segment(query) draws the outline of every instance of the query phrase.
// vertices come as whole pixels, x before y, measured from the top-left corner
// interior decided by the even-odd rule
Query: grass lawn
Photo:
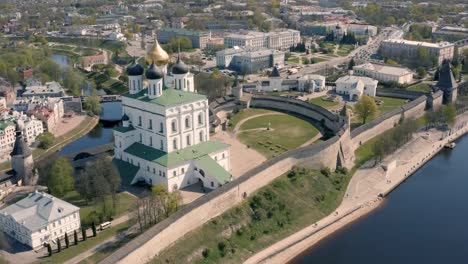
[[[270,113],[275,113],[275,111],[264,109],[249,108],[247,109],[241,109],[240,111],[230,118],[229,125],[230,130],[234,129],[234,128],[237,124],[237,123],[246,118],[257,115],[261,114]]]
[[[126,222],[110,228],[98,233],[97,237],[90,237],[85,241],[80,241],[78,245],[71,245],[68,249],[64,249],[59,253],[55,252],[51,257],[47,257],[40,261],[40,263],[63,263],[68,260],[89,249],[101,243],[105,240],[111,237],[116,235],[132,226],[133,223],[131,222]],[[71,240],[70,242],[72,244],[74,243]],[[55,250],[55,245],[53,247]],[[73,238],[70,239],[73,240]]]
[[[126,236],[121,240],[116,243],[114,243],[109,247],[103,250],[96,252],[92,255],[84,260],[79,263],[81,264],[91,264],[98,263],[105,258],[110,255],[115,251],[120,248],[133,239],[140,234],[138,233],[136,234],[131,234]]]
[[[299,57],[291,57],[286,61],[296,63],[301,63],[301,58]]]
[[[308,140],[314,137],[318,133],[318,129],[316,128],[308,122],[296,117],[288,115],[270,115],[268,116],[262,116],[254,118],[244,123],[240,128],[240,130],[244,130],[262,128],[266,128],[270,122],[271,126],[271,130],[256,130],[239,132],[237,136],[241,142],[263,154],[267,158],[269,159],[289,150],[297,148]]]
[[[402,99],[386,97],[381,97],[377,96],[376,95],[375,100],[379,100],[384,102],[380,105],[378,105],[378,112],[374,119],[377,117],[387,112],[389,112],[407,103],[407,99]],[[352,129],[356,128],[361,125],[361,120],[355,113],[352,118],[351,123],[352,121]],[[373,120],[373,119],[370,119],[365,122],[369,122]]]
[[[340,56],[347,56],[353,49],[354,51],[354,46],[352,45],[341,45],[338,50],[337,53]]]
[[[353,172],[345,174],[331,173],[326,177],[318,171],[296,168],[278,178],[266,187],[262,188],[240,205],[215,218],[201,227],[187,234],[172,246],[153,259],[150,263],[241,263],[248,257],[257,252],[319,220],[333,212],[340,203]]]
[[[410,91],[421,92],[427,93],[432,92],[432,89],[430,88],[430,84],[426,83],[417,83],[419,84],[412,85],[407,87],[406,90]]]
[[[319,63],[325,61],[329,61],[327,59],[318,57],[313,57],[312,59],[313,63]]]
[[[82,225],[86,226],[91,225],[93,219],[89,216],[94,212],[102,212],[102,202],[93,201],[88,204],[86,204],[83,198],[75,191],[74,191],[67,194],[63,199],[75,205],[80,207],[80,216]],[[137,198],[127,193],[118,193],[117,196],[118,202],[114,214],[114,219],[128,212],[130,208],[134,205],[134,203]],[[106,204],[110,209],[112,206],[112,202],[111,197],[106,197]]]
[[[338,105],[339,105],[339,103],[334,101],[330,101],[324,100],[322,100],[328,96],[324,96],[315,98],[309,100],[309,103],[317,105],[322,107],[328,109],[332,108]]]

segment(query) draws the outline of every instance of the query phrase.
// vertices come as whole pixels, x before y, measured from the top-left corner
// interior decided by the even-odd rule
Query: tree
[[[48,256],[50,256],[48,257],[52,256],[53,253],[52,248],[49,242],[47,245]]]
[[[102,210],[105,216],[111,216],[114,212],[107,210],[106,197],[110,196],[112,199],[112,209],[116,209],[117,199],[116,193],[120,187],[121,179],[118,173],[112,163],[111,159],[107,158],[101,158],[86,167],[85,171],[79,176],[77,187],[78,192],[88,201],[94,198],[99,199],[103,207]]]
[[[39,147],[43,149],[47,149],[52,146],[53,142],[54,144],[54,139],[55,139],[53,134],[49,132],[44,132],[38,136],[38,140],[40,141]]]
[[[78,245],[78,241],[79,243],[78,239],[78,235],[76,230],[74,230],[74,245]]]
[[[452,126],[455,124],[456,120],[456,115],[457,115],[455,106],[452,104],[445,106],[442,108],[444,119],[444,120],[448,125]]]
[[[422,79],[426,76],[427,73],[425,68],[423,67],[418,67],[417,70],[418,76],[421,80]]]
[[[87,236],[85,227],[81,227],[82,236],[82,240],[85,241],[87,240]]]
[[[73,174],[73,168],[67,158],[60,157],[56,160],[55,160],[48,174],[47,185],[51,193],[56,196],[61,197],[68,192],[73,190],[74,183]]]
[[[92,222],[92,229],[93,237],[96,237],[97,235],[96,227],[94,222]]]
[[[65,233],[65,242],[66,248],[69,248],[70,244],[69,242],[69,238],[67,233]]]
[[[61,252],[61,242],[59,238],[56,239],[57,244],[57,248],[58,252]]]
[[[89,114],[94,115],[98,115],[102,113],[102,107],[100,103],[99,97],[95,95],[90,96],[86,97],[84,104],[84,109],[88,111]]]
[[[352,70],[353,68],[356,64],[354,60],[354,58],[352,58],[349,62],[348,66],[348,70]]]
[[[358,116],[362,119],[362,123],[366,123],[367,120],[375,117],[377,113],[378,109],[374,99],[369,96],[365,95],[364,94],[356,104],[355,106],[355,110]]]

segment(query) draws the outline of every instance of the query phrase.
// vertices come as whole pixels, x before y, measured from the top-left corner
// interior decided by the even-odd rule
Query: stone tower
[[[239,82],[237,75],[236,78],[232,86],[231,91],[232,95],[235,97],[237,101],[241,100],[241,99],[243,96],[243,90],[242,86]]]
[[[16,138],[13,150],[10,155],[11,155],[11,163],[14,174],[18,185],[37,185],[38,175],[33,171],[34,167],[34,163],[31,149],[29,147],[23,137],[21,128],[17,123],[16,128]]]
[[[457,84],[456,82],[450,66],[450,62],[445,60],[439,72],[439,79],[437,84],[436,87],[443,92],[443,102],[444,104],[448,104],[456,101],[457,97]]]

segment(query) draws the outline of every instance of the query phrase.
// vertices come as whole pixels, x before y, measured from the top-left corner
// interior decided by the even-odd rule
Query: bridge
[[[109,144],[100,145],[96,147],[83,150],[79,152],[71,153],[63,156],[67,158],[71,161],[73,167],[76,168],[83,168],[86,164],[88,162],[94,161],[95,159],[109,155],[113,155],[113,152],[114,148],[113,143],[107,143]]]
[[[114,102],[122,102],[121,95],[99,95],[99,100],[101,103]],[[87,96],[80,96],[81,101],[84,102]]]

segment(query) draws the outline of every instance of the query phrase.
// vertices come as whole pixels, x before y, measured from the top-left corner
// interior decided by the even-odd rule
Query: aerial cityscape
[[[148,263],[337,263],[467,263],[468,171],[468,6],[467,0],[395,0],[391,1],[311,0],[1,0],[0,9],[0,264],[53,263],[79,264]]]

